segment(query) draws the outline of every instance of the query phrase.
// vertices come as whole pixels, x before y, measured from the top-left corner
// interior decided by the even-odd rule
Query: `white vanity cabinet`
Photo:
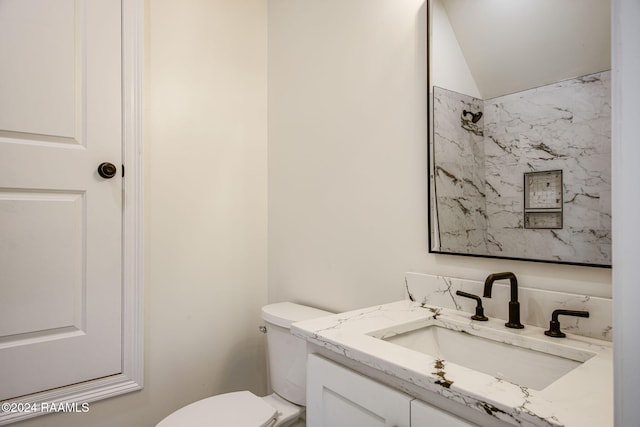
[[[411,427],[476,427],[476,425],[455,416],[449,413],[416,399],[411,402]]]
[[[317,355],[311,354],[308,359],[307,372],[307,427],[374,427],[378,426],[409,427],[468,427],[473,425],[446,412],[415,399],[412,397]]]
[[[410,405],[413,398],[408,395],[374,381],[362,375],[312,353],[308,358],[307,373],[307,427],[375,427],[379,426],[410,427]]]

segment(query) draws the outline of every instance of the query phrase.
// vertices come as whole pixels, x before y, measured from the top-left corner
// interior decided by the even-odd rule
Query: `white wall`
[[[260,308],[267,300],[266,259],[266,4],[257,0],[186,0],[178,2],[167,0],[148,0],[146,6],[146,40],[145,211],[145,387],[142,391],[91,404],[89,413],[43,416],[18,425],[28,427],[114,427],[141,427],[152,426],[178,407],[213,394],[247,388],[257,393],[265,392],[264,336],[257,332]]]
[[[611,271],[607,269],[429,254],[427,246],[427,148],[426,7],[424,0],[389,1],[385,0],[270,0],[269,5],[269,107],[269,301],[290,300],[309,303],[331,310],[340,311],[401,299],[405,271],[448,275],[470,279],[483,279],[491,272],[509,270],[516,273],[522,286],[582,292],[592,295],[611,296]]]
[[[458,42],[456,34],[452,27],[446,10],[443,5],[441,0],[433,0],[430,13],[432,25],[430,29],[431,38],[430,43],[431,54],[430,69],[431,86],[433,85],[478,98],[483,97],[475,81],[463,52]]]
[[[637,425],[640,418],[640,406],[636,403],[640,390],[640,328],[640,311],[637,306],[640,299],[640,281],[638,271],[638,242],[640,238],[640,229],[637,212],[640,207],[640,170],[637,164],[640,157],[640,147],[638,143],[637,118],[640,113],[640,107],[637,101],[640,94],[640,54],[640,26],[640,3],[635,0],[614,0],[613,19],[613,121],[612,125],[613,137],[613,198],[614,288],[614,332],[615,426],[628,426]]]

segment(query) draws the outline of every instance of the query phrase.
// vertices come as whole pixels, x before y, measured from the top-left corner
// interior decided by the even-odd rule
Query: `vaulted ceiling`
[[[487,99],[567,79],[610,69],[611,45],[610,37],[611,29],[610,0],[441,0],[444,6],[468,65],[483,98]]]

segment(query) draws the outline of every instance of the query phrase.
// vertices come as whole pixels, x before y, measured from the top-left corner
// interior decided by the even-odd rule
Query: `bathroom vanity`
[[[508,426],[613,426],[613,387],[612,346],[610,340],[610,300],[563,293],[521,288],[523,330],[505,328],[505,311],[508,300],[508,285],[495,283],[493,299],[484,301],[488,321],[471,320],[475,302],[456,296],[457,291],[481,294],[481,282],[414,274],[407,274],[407,299],[391,303],[294,324],[291,331],[310,343],[307,385],[307,423],[308,427],[327,426]],[[549,337],[544,334],[554,309],[586,310],[594,314],[588,319],[560,318],[566,338]]]
[[[316,354],[310,354],[308,362],[308,391],[307,426],[353,427],[358,426],[416,426],[463,427],[475,425],[435,406],[419,400],[410,395],[376,381]]]

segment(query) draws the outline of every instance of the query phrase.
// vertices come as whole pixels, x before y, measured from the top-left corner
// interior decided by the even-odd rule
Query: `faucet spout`
[[[487,277],[485,281],[484,292],[484,297],[491,298],[492,287],[493,283],[497,280],[508,279],[510,280],[511,296],[511,301],[518,301],[517,283],[517,279],[514,273],[510,272],[503,272],[501,273],[497,273],[491,274]]]
[[[518,290],[517,279],[514,273],[510,272],[504,272],[500,273],[495,273],[488,276],[485,281],[484,292],[483,296],[491,299],[492,285],[496,280],[509,279],[510,281],[510,290],[509,313],[509,320],[505,325],[506,327],[520,329],[525,327],[520,322],[520,305],[518,299]]]

